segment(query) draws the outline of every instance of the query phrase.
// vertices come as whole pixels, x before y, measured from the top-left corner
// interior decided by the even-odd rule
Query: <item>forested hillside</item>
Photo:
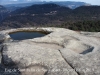
[[[67,7],[60,6],[55,4],[42,4],[40,5],[34,5],[27,7],[19,9],[11,13],[7,18],[2,21],[0,25],[1,25],[1,29],[4,28],[11,28],[26,27],[33,26],[31,27],[37,26],[35,27],[41,26],[45,27],[46,26],[58,27],[62,27],[71,29],[75,30],[92,31],[100,31],[100,6],[82,6],[77,8],[73,10]]]
[[[6,17],[9,12],[4,6],[0,5],[0,22]]]

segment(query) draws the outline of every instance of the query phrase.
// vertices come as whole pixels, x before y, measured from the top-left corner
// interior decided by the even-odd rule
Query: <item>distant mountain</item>
[[[0,21],[4,19],[8,11],[4,6],[0,5]]]
[[[61,6],[70,7],[68,8],[74,9],[81,6],[88,6],[92,5],[84,2],[80,2],[68,1],[62,1],[60,2],[51,2],[57,4]]]
[[[34,5],[27,7],[23,7],[25,8],[18,9],[14,11],[7,17],[1,22],[0,27],[3,28],[17,28],[22,27],[37,26],[50,26],[63,27],[73,29],[78,27],[79,30],[80,28],[79,24],[82,25],[83,28],[85,25],[90,25],[88,24],[92,25],[87,27],[90,28],[91,28],[91,26],[96,28],[95,26],[99,27],[96,29],[100,28],[100,27],[97,26],[100,24],[99,20],[100,22],[100,6],[82,6],[72,10],[73,9],[71,9],[67,7],[61,6],[55,4],[49,3],[51,4],[40,4]],[[86,26],[85,28],[87,28]],[[83,22],[84,21],[86,22]],[[91,22],[92,21],[94,22]]]
[[[7,9],[1,5],[0,6],[0,11],[3,10]]]
[[[17,9],[19,9],[19,7],[13,7],[15,6],[9,7],[5,7],[1,5],[0,6],[0,23],[4,18],[5,20],[5,16],[6,17],[13,11]]]
[[[66,1],[62,1],[58,2],[60,1],[56,2],[50,1],[51,2],[42,1],[44,2],[39,1],[37,2],[32,2],[24,3],[10,4],[4,6],[7,7],[13,6],[18,7],[23,7],[30,6],[36,4],[47,4],[52,3],[62,6],[68,7],[72,9],[74,9],[81,6],[90,6],[90,4],[84,2],[80,2]]]
[[[10,6],[5,8],[11,12],[17,9],[23,8],[22,7]]]
[[[0,4],[4,5],[7,4],[13,4],[17,3],[17,4],[21,3],[25,3],[34,2],[40,2],[40,0],[0,0]]]
[[[89,14],[87,15],[99,14],[100,12],[100,6],[81,6],[77,8],[73,11],[77,14]]]
[[[70,12],[68,11],[71,11],[71,9],[67,7],[60,6],[55,4],[49,3],[51,4],[38,4],[27,7],[16,10],[13,12],[11,12],[15,14],[13,15],[18,14],[24,14],[29,15],[34,14],[41,15],[39,14],[43,15],[48,13],[56,11],[55,12],[55,13],[60,12],[61,14],[61,11],[66,12],[66,14]]]
[[[54,4],[43,4],[39,5],[34,5],[27,7],[16,10],[11,13],[7,18],[3,20],[2,24],[4,24],[1,26],[14,27],[23,27],[23,25],[26,26],[26,24],[31,26],[38,25],[50,24],[52,23],[55,24],[53,23],[57,24],[60,24],[61,20],[63,20],[65,15],[68,14],[69,15],[72,10],[70,8],[61,6]]]

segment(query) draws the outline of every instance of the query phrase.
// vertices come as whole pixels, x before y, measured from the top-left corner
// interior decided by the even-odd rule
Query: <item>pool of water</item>
[[[13,32],[15,33],[11,33],[9,34],[12,39],[15,40],[20,40],[31,39],[39,37],[42,37],[46,35],[46,34],[38,32]]]

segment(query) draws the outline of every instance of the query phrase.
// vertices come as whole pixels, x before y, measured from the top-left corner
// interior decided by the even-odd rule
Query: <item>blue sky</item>
[[[5,3],[9,3],[14,2],[12,3],[23,2],[36,1],[77,1],[89,3],[93,5],[100,5],[100,0],[0,0],[0,3],[4,4]]]

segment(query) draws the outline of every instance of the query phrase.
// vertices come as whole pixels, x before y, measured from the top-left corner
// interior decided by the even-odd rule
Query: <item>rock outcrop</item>
[[[0,54],[1,61],[1,65],[4,70],[2,71],[0,75],[7,75],[11,74],[20,75],[100,75],[100,54],[100,32],[95,33],[89,32],[79,32],[66,29],[62,28],[18,28],[20,29],[15,29],[5,30],[0,32],[0,40],[4,41],[3,42],[1,45],[1,56]],[[9,35],[9,33],[16,32],[18,31],[39,31],[49,33],[51,33],[43,37],[39,38],[29,39],[18,41],[14,41]],[[3,36],[3,37],[1,36],[2,34]]]

